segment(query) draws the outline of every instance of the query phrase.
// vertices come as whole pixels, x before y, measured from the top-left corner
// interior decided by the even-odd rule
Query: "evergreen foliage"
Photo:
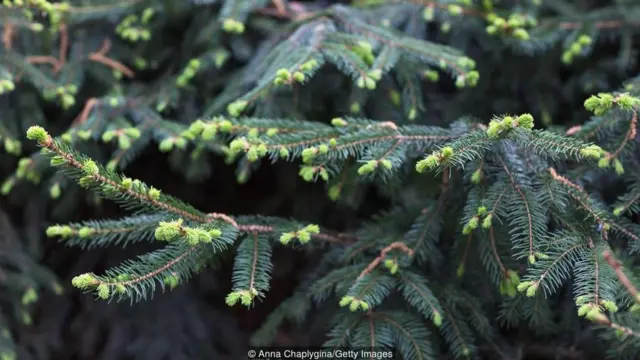
[[[0,11],[4,44],[0,65],[3,110],[0,130],[7,153],[21,155],[35,143],[40,148],[20,160],[14,174],[5,179],[1,192],[6,195],[24,181],[42,185],[63,208],[87,191],[121,206],[130,215],[117,219],[96,219],[48,226],[46,235],[83,249],[149,242],[163,246],[99,274],[87,273],[75,276],[72,285],[105,301],[147,301],[157,291],[175,288],[212,263],[233,258],[232,286],[226,298],[227,305],[252,307],[269,295],[274,253],[280,246],[318,253],[318,264],[304,278],[292,296],[275,309],[252,338],[252,344],[272,345],[280,326],[331,312],[325,345],[394,348],[401,359],[473,358],[521,358],[507,333],[524,328],[562,348],[567,340],[558,335],[581,331],[606,340],[602,348],[611,359],[636,358],[640,348],[640,298],[635,264],[640,245],[639,207],[640,177],[636,148],[640,77],[632,78],[614,91],[600,68],[632,69],[640,6],[628,0],[597,6],[586,0],[577,5],[562,1],[362,1],[324,6],[313,3],[250,1],[198,2],[104,1],[91,3],[5,0]],[[374,186],[392,205],[353,232],[342,233],[300,220],[268,216],[207,213],[127,173],[127,167],[147,146],[157,146],[188,179],[201,180],[212,176],[211,156],[222,156],[243,183],[258,169],[280,161],[298,164],[302,180],[324,184],[330,200],[349,203],[363,187]],[[559,79],[534,77],[574,64],[588,68],[575,83],[591,85],[593,95],[580,97],[587,112],[562,113],[553,97]],[[505,101],[517,102],[480,107],[476,114],[460,114],[491,97],[477,99],[490,88],[526,82]],[[503,52],[535,60],[512,65],[529,77],[512,79],[507,69],[501,81],[483,81],[486,72],[499,71]],[[451,83],[460,94],[445,112],[427,82]],[[621,48],[616,58],[589,64],[588,60],[610,36]],[[68,128],[46,120],[45,100],[57,106],[62,118],[76,115]],[[184,42],[170,49],[166,44],[177,26],[186,26]],[[575,119],[564,124],[552,124],[550,112]],[[617,186],[616,190],[603,187],[604,180]],[[4,358],[12,358],[9,343]]]

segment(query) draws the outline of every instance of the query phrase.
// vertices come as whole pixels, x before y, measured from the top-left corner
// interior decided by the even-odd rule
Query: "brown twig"
[[[616,260],[613,256],[609,250],[603,252],[603,257],[607,262],[614,270],[619,280],[625,288],[634,299],[634,301],[640,303],[640,299],[638,296],[638,291],[623,271],[620,262]]]
[[[391,250],[398,249],[406,253],[410,257],[414,255],[414,250],[410,248],[402,242],[393,242],[383,249],[381,250],[380,255],[373,260],[360,274],[357,279],[360,279],[370,273],[384,260],[387,255]]]
[[[294,1],[289,1],[286,7],[283,0],[271,0],[275,8],[265,8],[257,9],[256,11],[261,14],[275,17],[283,19],[292,20],[296,21],[301,20],[313,15],[313,13],[308,11],[305,5],[301,3]]]
[[[109,39],[105,39],[101,47],[96,53],[103,55],[105,55],[110,51],[111,47],[111,42]]]
[[[59,67],[58,61],[59,60],[52,56],[28,56],[30,57],[26,57],[26,59],[27,63],[32,64],[47,64],[51,65],[54,71]],[[23,74],[23,72],[19,72],[14,78],[16,82],[20,81]]]
[[[65,24],[61,24],[59,28],[60,32],[60,38],[59,51],[57,63],[53,70],[55,74],[63,67],[66,61],[67,53],[69,45],[69,40],[67,28]]]
[[[26,61],[31,64],[49,64],[53,66],[54,70],[59,67],[59,60],[56,58],[52,56],[28,56],[27,58],[26,56]]]
[[[220,213],[208,213],[206,218],[222,220],[240,231],[250,233],[265,233],[274,232],[275,228],[269,225],[251,224],[238,224],[231,216]],[[314,238],[320,239],[324,241],[336,243],[343,243],[352,241],[353,237],[347,234],[342,234],[332,235],[320,233],[321,234],[312,234],[313,239]]]
[[[577,126],[573,126],[567,130],[565,134],[569,136],[573,135],[578,132],[582,130],[582,126],[580,125],[575,125]]]
[[[279,14],[283,16],[288,16],[287,11],[286,4],[285,6],[284,0],[272,0],[272,2],[278,13]]]
[[[131,69],[120,63],[112,59],[96,53],[89,54],[89,59],[102,64],[120,72],[126,76],[130,78],[134,77],[134,73]]]
[[[40,56],[30,56],[26,57],[26,61],[31,64],[48,64],[52,66],[54,74],[58,73],[64,65],[66,61],[66,57],[68,49],[69,44],[69,40],[68,33],[66,25],[62,24],[60,26],[60,39],[59,52],[58,57],[42,55]],[[18,79],[20,76],[17,76]]]
[[[638,112],[634,108],[633,113],[626,136],[616,150],[612,153],[607,154],[606,159],[612,159],[618,156],[629,142],[634,140],[636,136],[636,131],[638,116]]]
[[[134,71],[129,68],[123,64],[117,61],[106,56],[106,53],[111,49],[111,43],[109,39],[105,39],[103,43],[101,48],[96,52],[89,54],[88,58],[92,61],[100,63],[120,72],[129,78],[133,78],[135,75]]]
[[[559,175],[555,169],[550,167],[548,170],[552,177],[557,181],[569,187],[574,189],[581,194],[584,194],[585,192],[583,188],[576,184],[575,184],[565,177]]]
[[[12,49],[13,41],[12,43],[15,26],[11,23],[5,23],[4,26],[3,36],[2,39],[4,47],[8,50]]]
[[[83,108],[80,114],[74,119],[72,123],[72,127],[78,126],[86,121],[91,111],[100,101],[96,98],[92,98],[88,99]]]
[[[640,22],[627,22],[620,20],[612,20],[606,21],[595,22],[593,26],[598,29],[613,29],[620,28],[626,26],[640,26]],[[581,27],[585,23],[581,22],[562,22],[558,25],[563,29],[576,29]]]

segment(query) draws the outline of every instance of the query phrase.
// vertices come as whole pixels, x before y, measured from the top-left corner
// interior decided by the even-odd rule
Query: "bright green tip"
[[[27,130],[26,135],[29,140],[34,140],[40,143],[44,142],[49,138],[49,134],[47,132],[43,127],[39,126],[32,126]]]

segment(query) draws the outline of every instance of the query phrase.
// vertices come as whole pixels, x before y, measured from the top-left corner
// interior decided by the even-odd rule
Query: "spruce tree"
[[[574,353],[634,359],[640,351],[640,298],[635,264],[640,243],[637,218],[640,183],[636,139],[640,78],[634,78],[639,6],[630,0],[596,3],[589,1],[385,1],[363,0],[340,4],[252,1],[138,1],[62,2],[5,0],[0,10],[4,42],[0,64],[3,116],[0,128],[6,151],[23,157],[1,188],[5,196],[22,182],[31,182],[57,199],[69,194],[90,193],[121,206],[129,214],[117,219],[93,219],[47,226],[46,235],[82,249],[152,242],[163,246],[101,273],[78,274],[71,284],[103,301],[150,301],[154,292],[175,288],[216,261],[233,261],[232,284],[225,303],[249,310],[269,296],[274,252],[283,247],[312,252],[319,260],[302,277],[293,294],[275,309],[251,339],[254,345],[272,345],[279,328],[288,322],[302,327],[309,318],[326,319],[326,347],[392,348],[400,359],[479,358],[523,358],[544,350],[518,343],[510,332],[529,332],[567,359]],[[301,179],[324,187],[329,200],[359,206],[355,195],[373,187],[389,201],[389,207],[347,233],[295,218],[205,212],[148,182],[128,176],[128,167],[144,149],[155,145],[191,181],[212,176],[211,158],[223,157],[228,167],[216,171],[236,171],[238,182],[245,182],[258,170],[283,161],[297,165]],[[571,351],[572,337],[589,338]]]

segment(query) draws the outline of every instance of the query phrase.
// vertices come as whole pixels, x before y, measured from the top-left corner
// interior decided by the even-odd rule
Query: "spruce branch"
[[[587,305],[583,305],[580,310],[583,314],[587,314],[584,316],[595,323],[614,330],[619,337],[632,336],[637,338],[640,337],[640,333],[631,328],[617,323],[613,321],[606,315],[601,312],[595,307]],[[607,262],[614,270],[618,279],[629,293],[636,305],[640,303],[637,290],[626,275],[624,273],[620,264],[613,256],[609,250],[605,250],[602,255]]]
[[[441,327],[443,319],[442,317],[443,311],[440,302],[429,287],[426,281],[418,274],[408,271],[399,274],[401,280],[398,284],[398,289],[409,304],[415,308],[423,315],[425,319],[431,319],[433,323],[436,327]]]
[[[345,160],[351,156],[357,156],[365,163],[360,169],[361,174],[368,173],[380,164],[385,168],[394,163],[399,165],[409,151],[432,146],[455,137],[451,131],[435,127],[398,126],[392,122],[378,122],[366,119],[350,118],[334,118],[331,126],[319,123],[303,123],[289,120],[244,118],[236,119],[228,119],[219,117],[209,121],[196,121],[182,135],[195,141],[210,141],[218,134],[229,134],[233,138],[229,146],[231,157],[244,152],[248,160],[254,162],[264,157],[291,159],[301,157],[304,164],[315,162]],[[318,173],[321,168],[316,166],[311,173]]]
[[[78,154],[65,145],[55,140],[41,127],[33,126],[27,132],[27,138],[36,141],[50,158],[52,166],[64,166],[83,186],[93,188],[106,197],[118,201],[128,208],[139,210],[135,217],[109,222],[50,226],[46,233],[50,236],[57,236],[71,240],[68,244],[88,247],[107,243],[131,240],[135,235],[139,240],[153,232],[154,239],[170,243],[167,247],[140,258],[138,262],[131,262],[111,270],[102,278],[89,273],[75,278],[74,285],[81,288],[94,288],[100,298],[109,299],[115,296],[141,299],[145,297],[147,289],[154,289],[156,280],[174,286],[202,264],[201,254],[217,254],[223,251],[237,239],[241,232],[251,236],[242,242],[236,255],[236,265],[234,269],[234,291],[227,296],[227,304],[232,305],[239,301],[248,307],[256,296],[262,296],[268,291],[271,263],[270,259],[271,247],[268,236],[281,231],[280,243],[286,245],[296,238],[304,245],[314,237],[328,241],[340,242],[340,238],[320,233],[318,225],[308,225],[299,229],[282,233],[283,229],[297,226],[289,222],[282,222],[279,226],[245,223],[245,219],[235,219],[227,214],[213,213],[205,214],[156,189],[136,180],[114,174],[102,168],[93,161]],[[148,216],[144,211],[153,213]]]
[[[169,245],[167,247],[139,257],[138,261],[130,261],[117,268],[109,270],[103,277],[88,273],[76,276],[71,283],[81,289],[94,290],[99,298],[104,299],[123,298],[127,297],[133,300],[147,299],[147,292],[155,290],[157,281],[163,288],[167,283],[171,285],[176,278],[185,279],[201,265],[202,260],[198,260],[199,256],[203,249],[199,246]]]
[[[51,156],[53,165],[64,165],[73,171],[72,175],[79,179],[81,185],[93,187],[104,195],[141,211],[147,207],[169,212],[196,222],[207,223],[206,215],[170,196],[163,194],[158,190],[139,181],[120,177],[102,170],[93,160],[85,159],[74,153],[64,145],[54,140],[43,128],[34,126],[27,131],[27,138],[37,141],[38,145],[47,150],[46,154]]]
[[[472,243],[472,241],[474,237],[472,233],[470,233],[466,235],[465,240],[465,244],[463,253],[459,264],[456,270],[456,273],[457,277],[461,278],[464,276],[466,268],[466,263],[469,256]]]
[[[568,195],[576,201],[580,206],[584,210],[589,214],[603,230],[603,235],[606,236],[606,232],[611,228],[611,224],[605,220],[606,214],[595,208],[587,192],[579,186],[575,184],[565,177],[558,174],[554,168],[549,168],[548,170],[552,178],[560,184],[566,189]]]
[[[10,22],[7,22],[3,24],[3,34],[2,41],[4,46],[6,50],[11,50],[13,46],[13,40],[15,32],[16,26]]]
[[[635,302],[640,304],[640,296],[637,289],[631,282],[624,272],[620,262],[615,259],[610,251],[606,250],[602,255],[607,262],[614,270],[618,279],[631,296]]]
[[[341,298],[339,303],[340,307],[348,307],[350,311],[354,312],[360,310],[365,312],[379,305],[391,292],[395,288],[397,283],[397,279],[385,272],[376,269],[361,278],[357,278],[353,284],[348,290],[346,294]]]
[[[557,183],[561,185],[568,196],[574,200],[580,209],[586,213],[588,217],[594,220],[598,227],[598,231],[600,231],[604,239],[607,239],[609,230],[615,232],[635,242],[640,241],[640,237],[634,233],[635,226],[629,224],[625,224],[621,219],[615,220],[609,212],[602,209],[602,207],[595,203],[585,190],[565,177],[558,175],[554,168],[549,168],[548,170],[551,176]]]
[[[451,348],[455,357],[467,357],[472,354],[475,349],[474,338],[472,331],[466,322],[463,321],[458,317],[463,314],[456,314],[455,308],[445,302],[442,302],[444,319],[440,331],[445,340]]]
[[[517,287],[520,283],[520,278],[518,272],[508,269],[502,260],[496,244],[495,228],[492,225],[489,229],[489,235],[491,253],[493,258],[498,265],[499,271],[499,280],[498,284],[501,295],[506,295],[512,297],[516,296],[517,291]]]
[[[72,224],[64,225],[56,225],[52,226],[47,229],[47,236],[52,237],[59,237],[66,244],[70,246],[78,246],[85,249],[113,245],[127,246],[128,244],[154,240],[154,234],[159,222],[172,218],[169,214],[157,213],[159,214],[143,215],[133,216],[115,220],[95,220]]]
[[[69,45],[69,37],[66,24],[62,23],[58,26],[60,33],[60,40],[58,56],[58,62],[53,72],[58,72],[65,63]]]
[[[234,282],[233,291],[226,298],[226,302],[230,307],[239,302],[243,305],[248,307],[253,304],[254,298],[259,297],[263,297],[265,292],[269,290],[269,279],[272,268],[271,257],[271,247],[269,243],[259,238],[258,233],[252,233],[243,241],[238,249],[234,265],[233,284]]]
[[[390,328],[393,335],[392,337],[400,353],[405,358],[420,360],[424,360],[435,357],[435,353],[430,343],[419,340],[430,337],[430,332],[421,320],[414,315],[405,313],[398,311],[378,311],[368,313],[367,317],[385,324]]]
[[[615,300],[618,290],[617,280],[613,268],[607,265],[600,255],[603,248],[608,248],[608,245],[602,241],[594,241],[589,236],[588,241],[589,252],[583,254],[583,258],[579,260],[574,269],[575,281],[574,285],[579,315],[591,316],[588,312],[597,311],[607,311],[613,314],[618,312],[618,307]]]
[[[69,45],[69,38],[67,28],[65,24],[60,24],[58,28],[60,36],[60,42],[58,52],[58,57],[50,56],[30,56],[26,57],[26,62],[33,64],[43,64],[41,63],[52,65],[54,74],[58,73],[64,66],[66,61],[66,57]]]
[[[318,279],[309,287],[309,292],[316,303],[321,303],[332,297],[334,294],[341,295],[355,282],[363,267],[359,264],[348,265],[335,269],[334,269]]]
[[[518,237],[516,230],[520,232],[519,241],[525,244],[524,247],[527,252],[527,260],[532,264],[536,262],[535,242],[543,239],[546,228],[546,217],[542,216],[542,210],[540,204],[532,198],[531,194],[525,192],[517,182],[515,177],[503,159],[499,158],[502,167],[508,177],[510,185],[517,195],[523,206],[514,208],[511,213],[516,213],[512,218],[512,229],[514,238]],[[514,246],[519,249],[524,246],[519,244]],[[516,258],[520,256],[520,254],[516,254]],[[512,241],[516,242],[519,240],[515,239]]]
[[[396,249],[404,252],[407,256],[411,257],[414,255],[414,251],[402,242],[393,242],[384,248],[380,251],[380,255],[373,260],[360,274],[358,277],[358,280],[362,278],[373,271],[378,265],[384,261],[385,268],[388,268],[391,274],[395,274],[399,270],[399,266],[395,257],[391,259],[387,259],[389,253]]]
[[[109,39],[105,39],[101,47],[98,51],[90,53],[88,56],[88,59],[95,62],[100,63],[113,69],[117,71],[132,79],[135,75],[134,71],[129,68],[121,63],[115,60],[110,58],[106,55],[109,51],[111,47],[111,42]]]
[[[582,239],[576,234],[565,232],[559,232],[553,235],[553,241],[545,252],[545,257],[535,262],[517,287],[518,292],[525,292],[528,297],[535,296],[539,288],[543,289],[545,296],[549,296],[556,292],[563,282],[569,279],[571,271],[579,260],[588,249]]]
[[[640,338],[640,332],[634,329],[635,326],[626,326],[623,324],[618,322],[593,308],[586,310],[583,309],[587,305],[583,305],[581,309],[585,312],[588,319],[601,326],[614,330],[617,337],[624,339],[630,336],[636,338]],[[640,304],[640,296],[636,288],[625,273],[622,266],[619,261],[615,259],[610,250],[605,250],[602,254],[603,257],[608,264],[614,270],[618,280],[624,287],[631,297],[634,304],[629,310],[631,315],[637,315],[638,304]],[[622,321],[624,318],[620,318]]]
[[[403,235],[404,241],[415,253],[417,262],[422,264],[428,262],[435,264],[441,263],[441,257],[436,245],[441,232],[441,226],[444,219],[442,212],[446,203],[445,201],[447,193],[443,192],[435,204],[430,205],[421,210],[420,214],[415,220],[408,231]],[[443,173],[443,179],[448,179],[447,173]]]

